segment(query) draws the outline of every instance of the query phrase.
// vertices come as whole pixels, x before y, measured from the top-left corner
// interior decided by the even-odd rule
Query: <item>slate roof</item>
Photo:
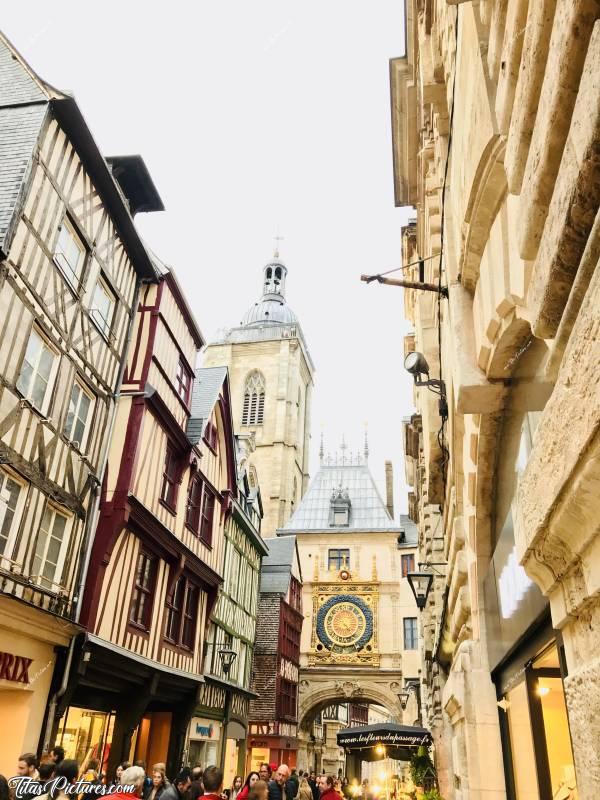
[[[0,106],[4,107],[10,105],[29,104],[39,102],[43,103],[48,101],[48,95],[34,78],[19,62],[14,56],[6,41],[0,35]]]
[[[46,104],[0,108],[0,250],[7,255],[9,235],[14,216],[14,211],[20,200],[25,187],[26,177],[32,162],[32,157],[47,108]],[[0,81],[4,80],[0,75]]]
[[[207,367],[196,370],[192,391],[191,412],[186,431],[188,438],[192,444],[198,444],[202,437],[206,421],[208,420],[218,398],[220,390],[227,375],[227,367]]]
[[[289,521],[278,533],[321,531],[338,531],[399,530],[398,526],[391,518],[377,489],[367,464],[357,465],[322,465]],[[333,490],[338,488],[347,489],[351,505],[349,526],[334,528],[330,526],[330,502]]]
[[[417,526],[408,515],[400,515],[400,526],[404,531],[405,536],[403,545],[407,547],[418,545],[418,530]]]
[[[268,593],[287,594],[289,587],[296,549],[296,540],[294,536],[282,538],[271,538],[265,541],[270,553],[262,559],[260,590],[261,594]]]

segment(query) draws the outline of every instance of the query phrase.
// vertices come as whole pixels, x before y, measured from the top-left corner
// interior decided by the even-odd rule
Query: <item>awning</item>
[[[428,746],[433,741],[430,732],[423,728],[414,726],[404,726],[392,723],[384,723],[367,726],[346,728],[337,733],[337,740],[338,746],[344,748],[346,752],[360,754],[361,759],[367,761],[376,761],[385,758],[391,758],[397,760],[409,760],[420,745]]]

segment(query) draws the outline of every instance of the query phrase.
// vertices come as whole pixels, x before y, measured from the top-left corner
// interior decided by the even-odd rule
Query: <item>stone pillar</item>
[[[450,722],[452,734],[452,763],[455,800],[505,800],[506,796],[503,763],[495,689],[492,683],[483,644],[472,640],[462,642],[459,646],[443,694],[443,705]]]

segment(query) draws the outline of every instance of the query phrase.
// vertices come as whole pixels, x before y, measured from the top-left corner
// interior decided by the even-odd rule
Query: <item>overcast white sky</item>
[[[149,2],[104,0],[101,4],[48,0],[7,5],[3,14],[3,30],[43,78],[59,88],[72,90],[104,155],[142,153],[167,208],[165,213],[137,216],[138,227],[155,252],[175,269],[206,338],[219,328],[236,323],[260,294],[263,263],[270,257],[277,227],[282,235],[281,254],[288,268],[287,298],[302,324],[317,371],[313,408],[313,469],[315,473],[321,425],[328,449],[335,450],[344,432],[351,449],[362,447],[363,423],[368,420],[372,473],[382,488],[384,459],[394,460],[396,509],[406,509],[400,420],[412,411],[411,381],[402,368],[402,337],[409,327],[403,319],[401,289],[360,283],[359,274],[380,272],[400,264],[400,228],[410,214],[394,207],[389,98],[388,59],[404,52],[402,0],[379,0],[375,3],[341,0],[242,0],[214,2]]]

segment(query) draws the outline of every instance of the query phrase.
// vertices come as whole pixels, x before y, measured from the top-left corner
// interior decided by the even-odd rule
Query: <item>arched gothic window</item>
[[[265,381],[263,376],[260,372],[255,370],[248,375],[245,385],[242,418],[242,425],[262,425],[264,416],[265,388]]]

